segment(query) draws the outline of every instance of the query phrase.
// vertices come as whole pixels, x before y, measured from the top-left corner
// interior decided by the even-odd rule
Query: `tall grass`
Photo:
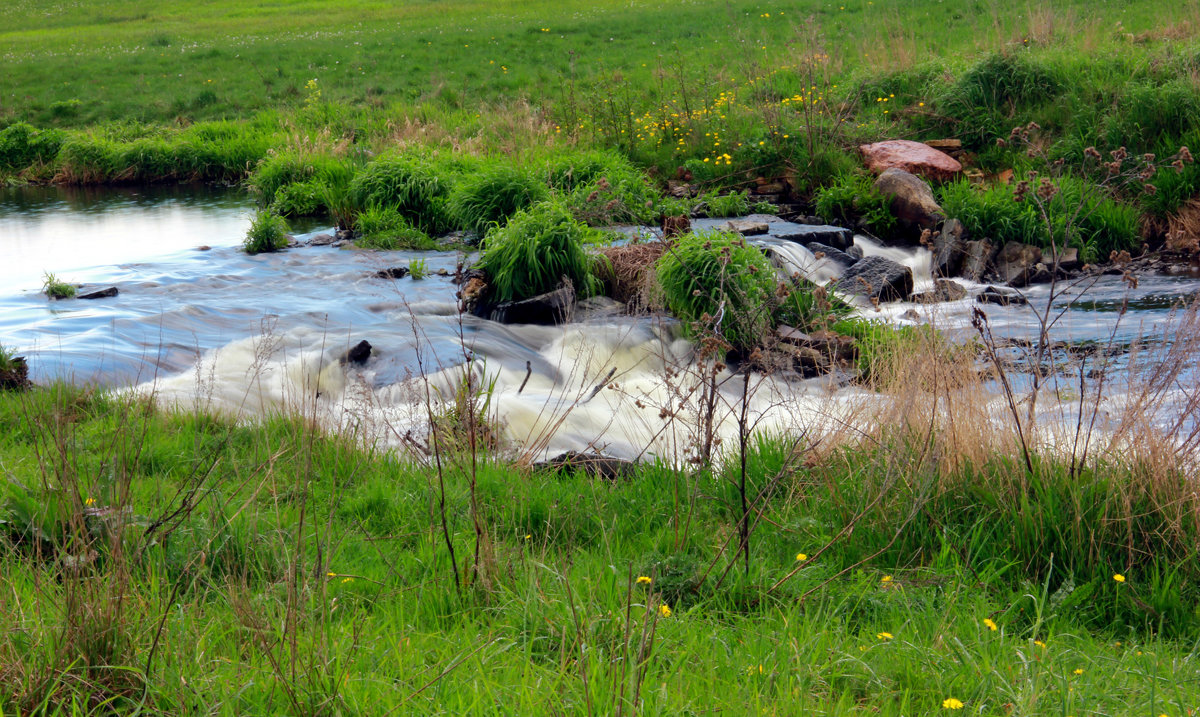
[[[485,239],[485,250],[477,266],[487,274],[492,300],[499,302],[520,300],[553,290],[564,277],[571,281],[576,291],[583,295],[594,293],[600,286],[593,269],[593,263],[598,260],[587,253],[585,243],[593,232],[574,218],[568,209],[559,202],[547,201],[517,212],[507,224],[489,231]]]

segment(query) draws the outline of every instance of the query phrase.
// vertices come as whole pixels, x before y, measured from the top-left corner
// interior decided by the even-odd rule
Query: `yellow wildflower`
[[[650,584],[653,580],[647,576],[639,576],[636,581],[639,584]]]
[[[1084,673],[1083,669],[1079,668],[1078,668],[1073,671],[1074,676],[1075,675],[1081,675]]]
[[[943,702],[943,708],[954,710],[962,709],[964,706],[964,702],[952,697],[950,698],[946,698]]]
[[[1119,583],[1123,583],[1126,581],[1126,577],[1122,574],[1113,574],[1113,580]]]
[[[808,559],[808,556],[804,553],[798,553],[796,556],[796,562],[800,562],[804,561]]]
[[[989,630],[994,631],[998,631],[998,626],[994,621],[989,618],[984,618],[983,623]]]
[[[672,612],[671,608],[665,603],[659,606],[659,611],[660,615],[664,618],[668,618],[671,616]]]
[[[881,582],[886,583],[892,582],[894,578],[890,575],[886,575],[881,578]]]
[[[888,640],[893,639],[894,636],[890,633],[886,632],[877,633],[877,639],[882,640]]]
[[[1034,643],[1035,645],[1044,649],[1047,647],[1045,643],[1044,642],[1039,640],[1035,640]]]

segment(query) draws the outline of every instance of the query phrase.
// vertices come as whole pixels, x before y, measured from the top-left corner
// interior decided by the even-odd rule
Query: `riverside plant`
[[[76,287],[59,279],[55,274],[47,272],[43,277],[43,283],[42,292],[49,298],[53,300],[66,299],[75,297],[77,292]]]
[[[243,249],[250,254],[254,254],[279,251],[288,245],[288,227],[285,219],[272,211],[264,210],[258,212],[253,220],[243,243]]]

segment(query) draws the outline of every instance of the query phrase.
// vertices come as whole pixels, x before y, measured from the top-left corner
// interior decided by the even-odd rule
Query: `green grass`
[[[66,299],[75,297],[77,291],[75,286],[59,279],[55,274],[47,272],[44,276],[42,291],[47,297],[54,300],[61,299]]]
[[[1024,467],[1003,458],[946,472],[901,440],[811,463],[791,459],[787,441],[763,441],[747,456],[748,483],[755,492],[769,487],[763,522],[752,534],[750,572],[723,547],[739,516],[732,476],[646,466],[616,484],[577,474],[530,473],[488,456],[444,455],[447,524],[463,586],[456,590],[429,465],[413,463],[287,419],[240,426],[203,416],[162,413],[142,404],[57,386],[22,395],[0,395],[0,456],[8,479],[0,490],[2,606],[11,627],[0,635],[0,708],[6,713],[125,713],[138,705],[150,712],[241,714],[336,712],[457,713],[611,713],[619,702],[643,714],[730,713],[933,714],[950,697],[981,714],[1184,714],[1196,701],[1196,521],[1177,519],[1169,483],[1150,484],[1118,465],[1071,477],[1054,464],[1039,464],[1031,490],[1037,501],[1021,502]],[[469,493],[473,475],[485,541],[476,562]],[[1140,604],[1183,611],[1179,622],[1158,622]],[[1137,516],[1137,529],[1094,519],[1093,510],[1112,518]]]
[[[288,225],[284,218],[268,210],[258,211],[253,220],[243,243],[243,249],[250,254],[279,251],[287,246],[288,238]]]
[[[564,276],[571,281],[576,291],[583,297],[595,293],[600,283],[593,270],[593,263],[599,259],[588,254],[584,246],[595,232],[575,219],[561,202],[547,201],[519,211],[503,228],[496,227],[486,235],[484,252],[477,266],[487,274],[490,290],[489,299],[495,303],[526,299],[555,289]]]

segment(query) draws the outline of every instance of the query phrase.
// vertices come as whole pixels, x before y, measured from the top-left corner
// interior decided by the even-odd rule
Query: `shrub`
[[[431,249],[436,246],[435,242],[421,230],[414,227],[395,208],[372,205],[357,215],[356,227],[361,236],[355,242],[359,247],[384,250],[419,249]]]
[[[446,204],[450,189],[450,183],[438,174],[428,162],[416,157],[390,155],[375,160],[354,177],[349,186],[349,198],[360,208],[369,206],[390,207],[400,214],[413,226],[429,234],[440,233],[447,225]]]
[[[73,298],[76,294],[76,288],[72,285],[60,280],[53,274],[48,272],[44,274],[43,292],[51,299],[60,299]]]
[[[1109,252],[1136,248],[1140,244],[1139,215],[1136,208],[1112,199],[1101,190],[1082,180],[1064,177],[1058,180],[1060,191],[1047,206],[1051,225],[1046,224],[1032,201],[1016,202],[1012,185],[998,185],[979,190],[964,181],[945,184],[940,191],[941,204],[947,216],[959,218],[972,236],[991,238],[1000,243],[1013,242],[1029,243],[1049,247],[1051,238],[1061,247],[1072,246],[1080,250],[1080,258],[1086,261],[1095,261],[1108,256]]]
[[[449,199],[449,213],[459,227],[484,233],[492,223],[503,224],[516,212],[548,197],[548,188],[529,171],[507,164],[492,164],[477,174],[467,178],[455,187]]]
[[[277,251],[287,246],[288,239],[287,235],[288,227],[285,219],[272,211],[266,210],[257,212],[242,246],[247,253],[252,254]]]
[[[26,123],[19,122],[0,130],[0,169],[19,170],[36,163],[48,163],[56,158],[62,145],[64,137],[63,132],[58,130],[39,130]]]
[[[581,294],[594,293],[600,286],[593,270],[594,258],[587,254],[584,245],[592,231],[573,217],[567,207],[557,201],[545,201],[517,212],[504,227],[494,227],[485,238],[486,249],[478,265],[488,276],[493,300],[499,302],[524,299],[553,290],[564,276],[570,279]]]
[[[818,189],[815,198],[816,213],[825,220],[852,226],[860,218],[871,232],[879,236],[888,236],[896,229],[897,221],[891,210],[890,200],[876,189],[870,177],[859,173],[845,173],[837,175],[832,184]]]
[[[712,330],[732,347],[739,350],[748,350],[759,343],[771,323],[771,311],[777,285],[775,272],[764,254],[735,233],[713,232],[686,235],[678,240],[656,263],[656,271],[667,307],[683,324],[692,337]]]

